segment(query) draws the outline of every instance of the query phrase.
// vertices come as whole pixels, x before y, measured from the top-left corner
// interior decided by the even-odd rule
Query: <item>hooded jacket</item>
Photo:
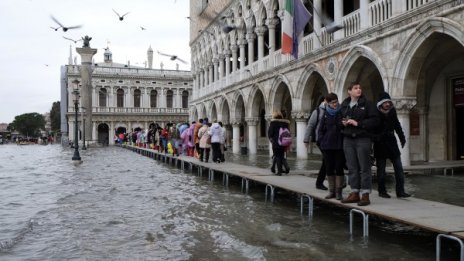
[[[380,111],[381,105],[385,102],[392,102],[389,94],[383,91],[380,95],[377,101],[377,111],[379,116],[380,122],[375,132],[374,139],[374,156],[377,158],[388,158],[393,159],[397,157],[401,154],[399,149],[397,140],[394,134],[395,131],[399,138],[400,142],[403,147],[406,141],[405,136],[400,123],[398,119],[396,110],[393,106],[388,113],[384,113]]]
[[[278,144],[279,130],[281,127],[288,128],[289,128],[289,121],[285,119],[272,119],[268,130],[268,137],[271,143],[273,148],[276,148],[283,147]]]
[[[362,94],[358,100],[357,104],[350,108],[351,97],[347,97],[341,104],[341,111],[342,119],[345,118],[353,119],[358,122],[358,126],[351,125],[343,126],[342,122],[340,121],[342,128],[342,133],[345,137],[354,138],[367,137],[371,137],[374,132],[378,126],[379,122],[378,112],[373,102],[368,101]]]
[[[320,121],[324,115],[326,103],[322,102],[319,106],[318,108],[317,108],[312,112],[307,125],[304,136],[304,143],[308,143],[312,140],[317,141],[318,137],[318,130],[320,125]],[[312,137],[313,133],[317,137]],[[318,112],[319,109],[319,114]],[[318,118],[319,115],[319,120]]]
[[[210,129],[209,130],[209,134],[211,137],[211,143],[222,143],[223,139],[224,139],[223,134],[222,127],[217,123],[213,123]]]

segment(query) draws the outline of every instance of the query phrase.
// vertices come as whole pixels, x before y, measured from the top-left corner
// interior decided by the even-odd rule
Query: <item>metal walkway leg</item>
[[[274,201],[274,189],[275,189],[272,185],[268,184],[267,183],[265,190],[265,201],[267,201],[268,195],[267,197],[268,193],[268,187],[270,190],[270,200],[272,204]]]
[[[223,185],[227,187],[229,186],[229,174],[225,173],[223,173]]]
[[[441,247],[441,239],[444,238],[457,241],[460,245],[461,248],[460,253],[460,261],[464,261],[464,244],[462,240],[454,236],[443,234],[438,234],[436,240],[436,261],[440,261]]]
[[[212,169],[210,168],[208,173],[208,177],[209,181],[213,182],[214,180],[214,169]]]
[[[353,212],[361,214],[363,218],[363,235],[364,237],[368,237],[368,215],[363,212],[363,211],[356,209],[351,209],[349,215],[349,219],[350,225],[349,230],[350,228],[350,235],[354,234],[353,233]]]
[[[313,202],[314,202],[312,197],[308,195],[304,194],[303,193],[300,197],[300,211],[301,215],[303,215],[304,205],[304,199],[307,198],[308,200],[308,216],[311,217],[313,216]]]
[[[245,178],[242,177],[241,187],[241,191],[244,192],[244,185],[245,187],[245,193],[248,194],[249,186],[249,180]]]

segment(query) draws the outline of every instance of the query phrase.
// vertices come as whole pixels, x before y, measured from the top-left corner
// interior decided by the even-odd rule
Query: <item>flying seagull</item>
[[[119,15],[119,13],[118,12],[113,9],[112,9],[114,12],[118,17],[120,21],[123,21],[124,17],[125,16],[131,12],[128,12],[122,15],[123,16]]]
[[[56,31],[61,28],[61,26],[59,27],[54,27],[50,26],[50,28]]]
[[[181,59],[176,55],[171,55],[162,53],[158,51],[156,52],[160,55],[161,55],[170,57],[170,61],[171,60],[173,61],[177,59],[179,61],[185,64],[187,64],[187,62]]]
[[[146,30],[146,28],[142,26],[140,26],[141,30]]]
[[[73,26],[69,26],[67,27],[62,25],[57,19],[52,16],[51,15],[51,19],[61,27],[57,27],[59,28],[57,29],[62,28],[63,32],[65,32],[69,30],[70,29],[75,29],[80,28],[83,26],[81,25]],[[54,27],[53,29],[55,29]]]
[[[78,43],[76,42],[82,41],[82,39],[76,40],[69,38],[68,38],[64,36],[63,37],[63,38],[71,41],[75,43],[76,44]]]

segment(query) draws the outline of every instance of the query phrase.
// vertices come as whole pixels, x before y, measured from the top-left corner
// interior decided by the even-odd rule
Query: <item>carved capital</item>
[[[260,27],[256,27],[255,30],[256,34],[259,36],[263,36],[267,30],[268,29],[264,26],[258,26]]]
[[[409,114],[410,110],[415,106],[417,102],[416,98],[412,97],[403,97],[399,98],[396,98],[392,99],[392,101],[396,109],[399,114]]]
[[[310,114],[309,112],[300,111],[296,111],[291,113],[292,117],[295,121],[305,121],[309,118]]]
[[[259,122],[259,118],[255,117],[249,117],[251,118],[246,118],[245,120],[249,126],[256,126]]]
[[[278,25],[280,21],[280,19],[276,18],[271,18],[266,20],[266,25],[267,25],[269,29],[275,29],[276,27],[276,25]]]

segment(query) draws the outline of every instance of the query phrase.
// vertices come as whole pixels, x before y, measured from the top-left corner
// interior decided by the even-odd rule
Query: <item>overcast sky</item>
[[[190,70],[189,27],[189,0],[40,0],[0,0],[0,26],[1,30],[0,49],[0,123],[11,123],[15,116],[30,112],[45,113],[50,111],[53,102],[60,100],[60,66],[68,64],[70,44],[76,56],[75,47],[82,47],[82,41],[77,43],[64,39],[63,36],[77,40],[86,35],[91,36],[90,47],[99,49],[94,58],[95,62],[103,62],[103,48],[108,45],[113,55],[113,62],[125,63],[129,60],[131,65],[139,65],[143,67],[147,57],[147,50],[151,44],[154,51],[153,68],[159,69],[162,61],[165,69],[176,69],[176,63],[167,57],[158,55],[156,51],[177,55],[189,64],[179,63],[179,70]],[[50,18],[51,14],[64,26],[82,25],[81,29],[75,29],[64,32],[60,29],[56,31],[50,28],[58,25]],[[121,22],[112,9],[116,10],[120,15],[129,12]],[[147,29],[143,31],[140,26]]]

